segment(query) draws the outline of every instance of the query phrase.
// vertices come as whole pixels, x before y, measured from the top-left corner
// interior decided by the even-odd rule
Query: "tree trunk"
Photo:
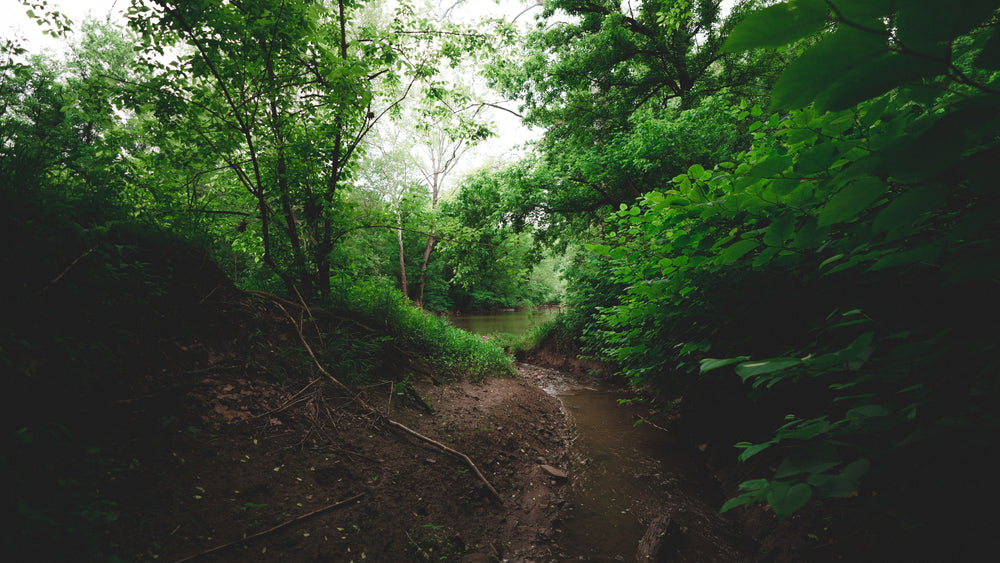
[[[404,297],[408,299],[408,283],[406,274],[405,257],[402,226],[402,218],[401,213],[397,215],[397,224],[399,228],[397,230],[397,237],[399,253],[400,273],[401,290]]]
[[[416,302],[417,306],[422,308],[426,283],[426,273],[428,262],[436,242],[436,238],[432,233],[428,238],[427,244],[424,251],[422,264],[420,270],[420,282]]]

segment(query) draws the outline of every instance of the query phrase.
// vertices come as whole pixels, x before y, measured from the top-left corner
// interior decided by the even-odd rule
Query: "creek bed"
[[[561,561],[635,561],[640,541],[652,521],[658,516],[669,515],[672,523],[665,541],[666,559],[673,562],[733,562],[747,559],[736,546],[742,543],[733,525],[716,511],[722,500],[714,481],[688,448],[678,445],[674,435],[645,423],[636,424],[637,417],[647,414],[641,405],[629,404],[624,391],[594,378],[582,378],[535,366],[521,365],[522,371],[531,370],[543,389],[560,400],[573,434],[568,453],[569,483],[562,493],[565,502],[556,542]]]

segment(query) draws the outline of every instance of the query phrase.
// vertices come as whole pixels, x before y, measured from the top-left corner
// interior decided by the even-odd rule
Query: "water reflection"
[[[555,310],[530,310],[478,315],[465,315],[450,317],[448,318],[455,326],[476,334],[491,334],[504,333],[521,336],[537,326],[556,317],[559,312]]]

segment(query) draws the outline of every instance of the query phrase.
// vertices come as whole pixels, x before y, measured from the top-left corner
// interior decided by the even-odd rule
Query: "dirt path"
[[[258,381],[222,371],[207,375],[173,405],[160,405],[174,415],[132,411],[132,436],[157,435],[142,451],[132,449],[133,468],[118,472],[108,486],[120,513],[111,541],[122,558],[130,561],[155,560],[270,561],[455,561],[545,561],[551,553],[552,522],[558,509],[557,482],[543,474],[540,464],[561,465],[567,433],[557,401],[531,384],[519,379],[490,379],[481,384],[419,385],[415,391],[434,412],[429,414],[385,385],[368,388],[368,402],[409,427],[468,455],[504,497],[499,504],[460,459],[363,416],[350,402],[282,385]]]

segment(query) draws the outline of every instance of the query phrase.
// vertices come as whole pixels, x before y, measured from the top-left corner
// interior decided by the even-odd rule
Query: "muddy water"
[[[480,334],[488,334],[505,333],[520,336],[537,326],[556,317],[559,312],[554,310],[528,310],[526,311],[507,312],[491,314],[465,315],[448,317],[452,324],[469,332]]]
[[[563,510],[563,520],[556,540],[561,559],[568,561],[635,561],[638,545],[650,522],[660,514],[669,514],[674,524],[668,535],[668,560],[679,562],[731,562],[745,560],[736,547],[739,540],[733,527],[716,513],[721,501],[713,482],[688,449],[677,444],[674,435],[644,423],[635,426],[636,416],[646,414],[639,406],[619,403],[625,396],[621,391],[596,380],[581,381],[564,374],[531,366],[532,370],[543,370],[542,386],[549,393],[559,398],[575,436],[569,448],[568,468],[571,477],[562,495],[567,502]]]

